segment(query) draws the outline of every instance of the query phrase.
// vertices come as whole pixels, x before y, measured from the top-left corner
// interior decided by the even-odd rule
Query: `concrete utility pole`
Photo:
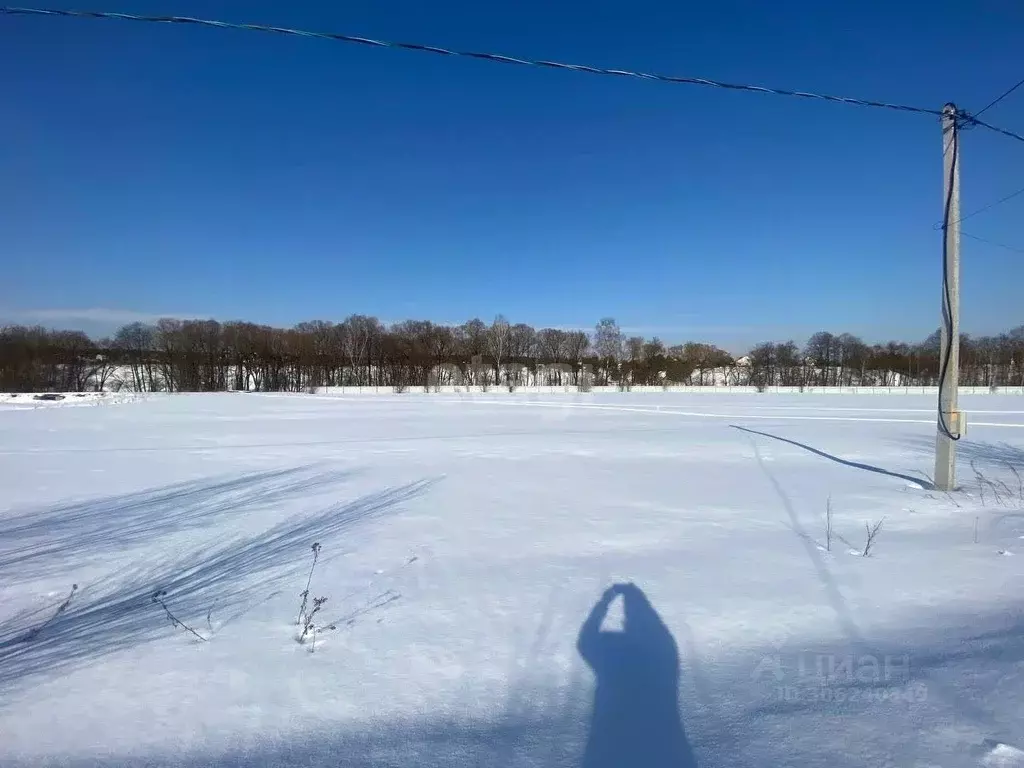
[[[959,333],[959,248],[960,242],[959,169],[959,126],[957,120],[957,109],[953,103],[947,103],[942,111],[944,194],[943,198],[944,252],[942,291],[942,319],[940,349],[940,377],[938,430],[936,444],[935,485],[939,490],[952,491],[956,484],[956,441],[962,433],[963,420],[958,409]]]

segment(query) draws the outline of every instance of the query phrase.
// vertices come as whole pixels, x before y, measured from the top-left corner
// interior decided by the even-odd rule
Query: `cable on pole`
[[[996,105],[1023,85],[1024,85],[1024,79],[1022,79],[983,108],[974,114],[975,118]]]
[[[965,112],[958,113],[959,118],[964,121],[965,127],[979,126],[1016,140],[1024,142],[1024,136],[992,125],[977,119],[977,117]]]
[[[1002,248],[1012,252],[1024,254],[1024,248],[1015,247],[974,235],[961,230],[960,235],[976,241],[996,247]]]
[[[382,40],[338,33],[321,32],[261,24],[228,22],[187,16],[161,15],[146,15],[112,12],[2,6],[0,13],[11,15],[112,19],[143,22],[189,25],[271,33],[344,42],[374,47],[409,50],[445,56],[469,58],[533,67],[560,69],[599,75],[631,78],[671,83],[697,85],[744,92],[760,93],[840,103],[914,113],[943,116],[940,110],[910,105],[778,88],[724,82],[710,79],[589,66],[546,60],[522,58],[487,52],[462,51],[423,44]],[[986,123],[959,109],[956,116],[963,121],[963,127],[980,126],[1024,143],[1024,136]],[[1015,90],[1024,82],[1012,88],[978,113],[986,111]]]
[[[951,122],[950,149],[952,153],[946,195],[942,228],[943,240],[942,252],[943,262],[942,287],[943,291],[943,318],[947,340],[945,354],[942,359],[939,374],[938,411],[938,427],[945,436],[954,441],[961,440],[961,434],[952,434],[942,409],[945,380],[952,356],[953,334],[952,301],[949,284],[948,249],[948,229],[951,224],[950,217],[957,167],[961,121],[958,117]]]
[[[1024,188],[1022,188],[1006,196],[957,219],[957,223],[967,220],[981,213],[989,210],[1001,204],[1017,197],[1024,193]],[[934,229],[938,230],[942,228],[943,222],[939,222],[934,225]]]
[[[373,47],[409,50],[445,56],[479,59],[502,63],[542,68],[560,69],[599,75],[630,78],[671,83],[697,85],[732,90],[794,97],[938,116],[942,115],[941,110],[902,104],[794,90],[724,82],[705,78],[681,76],[598,67],[545,60],[522,58],[493,53],[454,50],[425,44],[388,41],[337,33],[320,32],[260,24],[227,22],[186,16],[160,16],[96,11],[10,7],[0,7],[0,14],[111,19],[156,23],[190,25],[271,33],[350,43]]]

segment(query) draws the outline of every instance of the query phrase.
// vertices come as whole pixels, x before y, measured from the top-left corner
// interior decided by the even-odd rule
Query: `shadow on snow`
[[[736,425],[729,425],[734,429],[751,434],[768,438],[789,444],[807,451],[821,457],[845,466],[891,477],[909,482],[926,490],[934,490],[934,484],[930,480],[903,474],[865,463],[844,459],[811,446],[788,438]]]
[[[254,473],[212,481],[208,479],[186,482],[144,491],[72,503],[13,511],[0,520],[0,579],[9,584],[67,572],[83,562],[100,558],[105,554],[152,542],[155,537],[201,528],[223,521],[225,515],[273,507],[286,499],[340,482],[351,476],[352,472],[311,472],[307,466],[287,469]]]
[[[225,544],[212,545],[177,559],[168,558],[149,565],[125,569],[93,584],[84,585],[65,612],[39,630],[39,626],[56,610],[27,612],[0,619],[0,691],[31,675],[43,673],[54,675],[103,656],[175,632],[163,610],[151,601],[156,590],[166,590],[168,604],[182,622],[198,626],[213,606],[230,621],[267,596],[279,580],[307,566],[303,561],[311,541],[326,539],[371,518],[378,517],[426,491],[437,480],[421,480],[330,506],[316,513],[290,518],[256,535],[239,537]]]
[[[390,768],[394,766],[502,768],[694,768],[698,765],[684,728],[679,704],[680,658],[672,634],[642,591],[633,585],[615,585],[607,590],[584,621],[577,637],[577,649],[596,677],[589,718],[581,695],[534,690],[529,709],[480,722],[456,716],[397,718],[326,730],[322,724],[294,733],[264,733],[219,749],[67,759],[60,762],[70,768],[148,765],[152,768],[247,768],[256,765],[266,768]],[[1024,659],[1024,625],[1016,605],[994,616],[958,615],[934,617],[922,638],[920,626],[911,637],[881,642],[874,652],[907,655],[902,676],[888,684],[925,683],[928,696],[913,703],[867,695],[880,681],[863,679],[826,681],[797,674],[790,663],[769,669],[786,671],[784,678],[757,673],[757,651],[726,661],[723,668],[733,670],[714,685],[734,692],[726,697],[736,707],[725,720],[713,711],[699,713],[700,768],[763,768],[770,765],[825,765],[852,768],[871,764],[872,750],[892,748],[893,729],[921,719],[941,723],[954,716],[983,729],[989,738],[971,748],[982,751],[996,742],[1013,743],[1012,721],[1003,722],[975,695],[987,686],[993,692]],[[919,736],[911,727],[896,738],[900,753],[892,761],[909,764],[918,750],[935,753],[926,728]],[[622,598],[625,621],[623,631],[604,631],[601,627],[612,601]],[[860,740],[873,733],[858,750],[845,750],[851,721],[857,724]],[[834,683],[850,697],[826,701],[813,694]],[[830,656],[857,653],[857,647],[842,642],[819,649]],[[779,685],[800,687],[806,695],[780,701]],[[969,690],[962,689],[964,668],[984,674],[971,674]],[[801,643],[788,650],[808,652]],[[714,711],[713,699],[700,706]]]
[[[578,633],[577,650],[597,678],[588,726],[576,702],[535,692],[534,708],[491,722],[468,722],[453,718],[449,720],[392,721],[367,730],[314,733],[283,739],[268,735],[252,745],[219,753],[139,756],[65,761],[68,766],[201,766],[236,768],[287,766],[373,768],[398,765],[435,766],[534,766],[548,768],[696,768],[696,763],[682,725],[679,703],[680,660],[675,640],[643,592],[633,584],[610,586],[593,608]],[[625,619],[623,631],[605,631],[600,628],[611,603],[621,597]],[[135,595],[139,614],[148,609],[148,588]],[[264,537],[257,549],[271,540],[290,538],[292,533]],[[105,622],[107,617],[97,616],[97,623]]]
[[[695,761],[683,728],[679,706],[679,654],[674,638],[643,592],[633,584],[611,586],[601,597],[582,626],[577,643],[579,653],[595,673],[596,683],[590,731],[582,763],[583,768],[611,768],[621,766],[635,766],[647,768],[695,768]],[[625,619],[623,631],[602,631],[601,626],[610,605],[620,595]]]

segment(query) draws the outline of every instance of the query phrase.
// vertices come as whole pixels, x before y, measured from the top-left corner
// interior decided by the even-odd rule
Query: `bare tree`
[[[112,351],[114,344],[110,338],[104,338],[99,341],[91,351],[85,376],[85,383],[96,392],[102,392],[106,390],[109,382],[117,368],[116,355]]]
[[[805,376],[806,372],[796,343],[791,340],[775,345],[775,366],[778,373],[778,382],[784,386],[804,385],[806,381]]]
[[[614,318],[602,318],[596,326],[594,337],[594,347],[599,359],[605,370],[605,380],[609,380],[611,371],[619,372],[623,356],[623,335]]]
[[[510,328],[508,350],[508,359],[513,368],[510,386],[516,386],[526,384],[522,377],[522,369],[528,367],[530,363],[536,364],[538,347],[536,331],[530,326],[522,323],[518,323]]]
[[[762,391],[767,387],[775,385],[777,381],[776,375],[777,371],[777,345],[772,342],[765,342],[756,346],[749,354],[749,368],[751,384]]]
[[[582,368],[597,369],[604,380],[650,384],[664,380],[716,384],[723,369],[727,381],[762,386],[819,384],[899,386],[936,383],[940,365],[937,333],[917,344],[892,341],[868,346],[853,334],[821,332],[811,336],[802,355],[793,341],[761,343],[739,362],[710,343],[686,342],[667,349],[659,339],[625,338],[612,318],[600,321],[591,340],[585,332],[547,328],[537,331],[527,324],[510,325],[500,314],[489,327],[476,318],[455,328],[412,319],[385,329],[376,318],[354,314],[339,324],[317,319],[286,330],[244,322],[162,319],[155,326],[133,323],[118,330],[112,342],[96,342],[80,332],[18,326],[0,327],[0,391],[60,391],[124,385],[138,391],[215,391],[225,389],[289,390],[349,383],[381,386],[427,384],[435,371],[437,383],[452,381],[455,373],[469,372],[474,382],[507,380],[510,386],[521,384],[523,369],[533,367],[539,384],[579,384]],[[993,387],[1024,384],[1024,329],[1023,325],[999,336],[961,338],[962,384]]]
[[[500,386],[502,378],[501,373],[502,361],[508,351],[511,334],[511,327],[508,321],[502,315],[498,315],[488,330],[487,335],[487,344],[489,352],[494,361],[495,383]]]
[[[369,371],[369,352],[371,343],[374,337],[380,335],[380,322],[375,318],[359,315],[351,315],[342,323],[346,330],[344,337],[344,347],[352,374],[352,382],[357,385],[368,384],[370,376]]]
[[[582,331],[572,331],[567,333],[564,339],[564,347],[567,360],[566,361],[574,366],[576,373],[576,380],[571,383],[577,386],[583,384],[582,378],[584,374],[583,370],[584,360],[590,346],[590,340],[586,333]]]
[[[477,317],[459,326],[456,330],[456,339],[459,350],[459,356],[466,367],[466,374],[467,382],[471,385],[476,385],[484,383],[478,380],[482,374],[475,365],[470,365],[470,361],[481,357],[487,351],[488,339],[488,330],[486,324]]]
[[[848,386],[852,386],[854,382],[863,383],[867,359],[868,346],[859,338],[848,333],[842,333],[835,340],[835,347],[837,351],[838,374],[836,378],[836,383]]]
[[[450,379],[451,365],[455,359],[457,345],[455,334],[451,328],[444,326],[433,326],[429,335],[428,346],[431,357],[436,386],[447,385],[453,383]]]

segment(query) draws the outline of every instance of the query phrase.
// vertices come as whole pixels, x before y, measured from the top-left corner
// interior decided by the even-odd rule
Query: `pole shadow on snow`
[[[597,679],[589,735],[582,761],[582,768],[696,768],[696,763],[682,724],[678,699],[680,674],[679,653],[674,638],[642,590],[632,584],[616,584],[605,591],[581,627],[577,644],[579,653],[595,673]],[[615,597],[622,598],[625,619],[623,631],[602,631],[601,626]]]
[[[926,490],[934,490],[934,484],[928,480],[918,477],[903,474],[865,463],[847,460],[811,446],[788,438],[736,425],[730,425],[731,428],[750,434],[772,439],[792,445],[842,465],[875,473],[903,480],[914,484]]]

